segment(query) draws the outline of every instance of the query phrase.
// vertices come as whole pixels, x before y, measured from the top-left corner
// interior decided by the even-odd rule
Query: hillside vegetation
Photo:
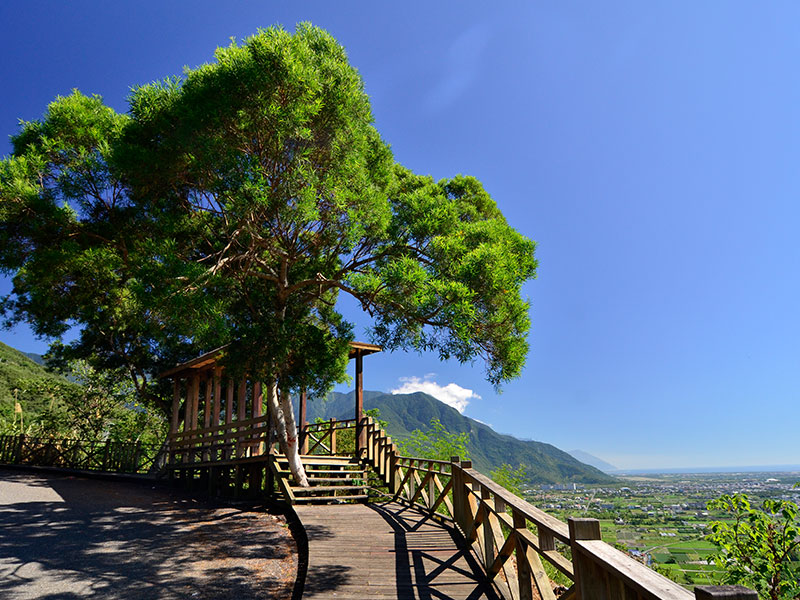
[[[469,433],[469,450],[474,467],[487,475],[505,463],[515,466],[524,465],[527,479],[531,483],[561,483],[565,482],[596,483],[611,482],[615,479],[593,467],[580,462],[565,452],[548,443],[520,440],[511,436],[497,433],[491,427],[461,414],[457,410],[422,392],[395,395],[372,391],[364,391],[364,409],[379,408],[380,418],[388,422],[387,430],[395,440],[408,438],[415,429],[428,431],[432,417],[438,419],[450,433]],[[348,419],[353,417],[355,395],[332,392],[327,398],[311,400],[308,404],[308,420],[333,418]]]
[[[165,416],[153,406],[142,402],[136,397],[134,390],[111,371],[96,371],[83,361],[69,362],[70,376],[66,378],[49,371],[40,363],[41,357],[37,355],[29,356],[0,342],[0,433],[53,437],[100,441],[139,442],[150,444],[160,444],[166,432]],[[14,408],[18,402],[21,413]]]
[[[34,361],[32,357],[0,342],[0,421],[9,422],[13,420],[15,400],[19,402],[23,410],[23,419],[28,420],[40,414],[49,406],[51,399],[43,396],[35,391],[43,383],[57,383],[70,385],[68,381],[59,375],[49,372],[39,361]]]

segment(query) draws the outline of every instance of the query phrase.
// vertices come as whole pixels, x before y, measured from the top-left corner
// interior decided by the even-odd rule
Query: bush
[[[741,584],[754,588],[761,597],[773,600],[797,600],[800,596],[800,522],[798,505],[791,501],[765,499],[761,507],[753,507],[746,494],[722,495],[708,503],[708,508],[722,511],[731,517],[731,521],[715,521],[710,524],[712,532],[707,538],[720,548],[713,558],[716,565],[724,569],[723,583]]]

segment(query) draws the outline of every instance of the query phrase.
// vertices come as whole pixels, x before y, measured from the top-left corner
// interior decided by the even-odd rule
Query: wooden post
[[[190,424],[190,429],[193,430],[197,429],[198,425],[199,409],[199,391],[200,385],[199,376],[195,375],[192,378],[191,393],[191,398],[192,412]]]
[[[299,420],[300,442],[300,454],[304,455],[308,453],[308,438],[306,429],[307,419],[307,393],[304,388],[301,392],[299,400]]]
[[[519,596],[520,600],[533,600],[533,594],[531,566],[528,561],[526,551],[527,547],[522,541],[520,537],[516,537],[516,557],[517,575],[519,590]],[[512,509],[513,529],[527,531],[527,521],[524,515],[516,509]]]
[[[228,379],[226,386],[226,399],[225,422],[226,424],[230,424],[232,421],[233,408],[234,388],[234,383],[232,379]]]
[[[185,382],[185,394],[184,409],[183,430],[184,434],[190,430],[190,425],[192,409],[192,402],[191,398],[192,394],[192,382],[191,378],[187,378]]]
[[[337,431],[336,427],[337,423],[336,419],[330,419],[330,449],[331,455],[336,455],[337,451],[337,441],[336,439],[337,435]]]
[[[253,399],[252,418],[256,419],[262,416],[263,405],[262,388],[261,382],[255,381],[253,385],[252,395]],[[257,455],[263,454],[263,443],[260,441],[252,446],[252,452]],[[253,427],[255,430],[252,437],[256,438],[261,437],[260,432],[263,426],[263,422],[262,424],[255,424]],[[252,473],[252,477],[257,477],[256,470],[255,467]],[[254,485],[251,481],[250,486]],[[260,485],[260,478],[259,480],[259,487]]]
[[[211,425],[212,407],[213,377],[207,377],[205,384],[205,392],[204,415],[204,428],[208,429]]]
[[[703,586],[696,586],[694,591],[696,600],[758,600],[758,595],[756,591],[750,589],[740,585],[718,586],[705,585]]]
[[[433,475],[431,475],[428,481],[428,509],[432,511],[436,498],[436,489]],[[429,462],[428,467],[429,471],[434,471],[434,464]]]
[[[14,464],[19,464],[22,462],[22,458],[24,453],[23,451],[25,443],[26,435],[23,433],[18,436],[18,444],[16,448],[15,455]]]
[[[356,437],[355,451],[356,457],[360,457],[362,448],[365,448],[365,440],[362,421],[363,417],[363,355],[359,349],[356,354],[356,378],[355,401]]]
[[[173,384],[173,396],[171,422],[171,433],[175,433],[178,431],[179,421],[179,413],[181,397],[180,382],[179,378],[175,377]]]
[[[453,504],[453,516],[456,523],[463,531],[466,531],[465,516],[465,502],[466,502],[462,464],[458,456],[450,457],[451,467],[452,492]]]
[[[389,457],[389,471],[387,476],[389,483],[389,489],[393,495],[397,495],[399,492],[399,487],[400,479],[399,481],[397,451],[393,443],[388,447]]]
[[[253,408],[252,417],[255,418],[262,416],[263,407],[262,386],[260,382],[253,382]]]
[[[484,562],[485,568],[488,572],[494,561],[494,542],[492,528],[491,517],[489,511],[489,501],[491,498],[491,494],[489,490],[481,486],[480,493],[482,503],[486,505],[486,516],[483,522],[483,538]]]
[[[600,525],[598,519],[576,518],[568,518],[568,525],[574,572],[574,579],[577,600],[586,600],[605,597],[606,581],[602,578],[594,576],[594,567],[590,559],[583,555],[575,542],[583,540],[601,540]]]
[[[237,418],[239,420],[245,420],[246,416],[247,382],[247,378],[242,378],[239,384],[238,394],[237,399],[237,413],[238,411]]]
[[[222,382],[221,377],[221,368],[217,366],[214,370],[214,397],[213,420],[213,427],[220,425],[221,397]]]
[[[390,484],[391,470],[391,457],[390,453],[392,446],[392,441],[391,437],[387,437],[382,440],[382,459],[381,463],[382,475],[387,484]]]

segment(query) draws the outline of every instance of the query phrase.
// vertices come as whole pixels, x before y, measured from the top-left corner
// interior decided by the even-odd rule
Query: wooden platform
[[[394,502],[315,506],[311,505],[294,506],[307,533],[309,544],[309,562],[303,598],[348,600],[381,599],[405,600],[462,599],[477,600],[482,599],[501,600],[494,587],[485,582],[480,566],[472,555],[458,547],[459,533],[430,519],[416,510]]]

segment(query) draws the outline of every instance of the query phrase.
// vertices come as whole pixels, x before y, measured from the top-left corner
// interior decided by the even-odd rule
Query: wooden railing
[[[39,466],[50,466],[86,470],[131,473],[147,472],[153,465],[159,452],[160,446],[139,443],[83,440],[76,439],[33,437],[22,435],[2,435],[0,439],[0,463]]]
[[[337,455],[341,452],[347,454],[355,454],[355,432],[357,423],[357,419],[340,420],[332,419],[328,421],[307,424],[301,433],[301,454],[308,455],[312,454],[321,455]],[[338,432],[353,430],[353,436],[349,436],[345,443],[345,447],[341,446],[341,437]]]
[[[681,600],[723,598],[730,600],[757,600],[756,592],[738,586],[698,586],[695,595],[601,540],[599,522],[594,519],[570,519],[565,523],[520,498],[472,468],[471,462],[454,457],[447,461],[401,456],[388,435],[369,417],[364,417],[361,426],[365,432],[366,444],[360,455],[384,481],[394,498],[426,512],[433,518],[450,522],[458,528],[481,561],[486,574],[507,600],[556,600],[556,586],[550,577],[558,571],[573,584],[560,591],[559,600]]]
[[[168,436],[170,456],[169,461],[170,465],[187,464],[194,466],[216,465],[229,461],[265,457],[272,442],[268,415],[229,423],[213,427],[174,433]]]

